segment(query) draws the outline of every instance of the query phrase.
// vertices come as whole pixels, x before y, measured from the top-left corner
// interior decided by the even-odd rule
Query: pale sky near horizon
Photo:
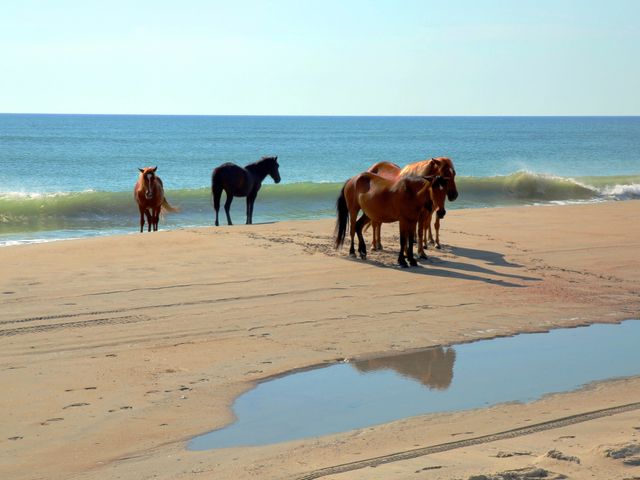
[[[246,115],[640,115],[640,0],[589,0],[422,0],[277,0],[189,1],[3,0],[0,6],[0,112]]]

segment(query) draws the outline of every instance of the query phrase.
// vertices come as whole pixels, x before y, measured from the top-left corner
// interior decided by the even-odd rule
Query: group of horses
[[[413,252],[417,229],[419,257],[426,258],[425,249],[428,241],[440,248],[439,228],[441,219],[446,215],[445,200],[454,201],[458,195],[455,182],[456,171],[450,158],[437,157],[409,164],[403,168],[393,163],[385,161],[376,163],[367,170],[347,180],[342,188],[336,204],[337,216],[335,235],[335,248],[340,248],[345,240],[348,222],[351,240],[349,254],[355,257],[354,236],[358,236],[358,251],[362,259],[366,259],[367,252],[362,230],[371,224],[373,232],[372,249],[382,250],[380,231],[382,223],[399,222],[400,244],[398,263],[403,267],[418,265]],[[252,224],[254,204],[259,190],[265,178],[269,175],[277,184],[281,180],[278,161],[276,157],[265,157],[244,167],[231,163],[223,164],[213,170],[211,178],[211,191],[215,215],[215,226],[219,225],[219,211],[222,192],[227,193],[224,207],[228,224],[232,225],[230,207],[234,196],[246,197],[246,224]],[[138,205],[140,214],[140,232],[144,232],[145,218],[148,225],[148,231],[157,231],[160,214],[164,211],[174,212],[179,210],[170,205],[165,197],[162,179],[156,174],[157,167],[140,168],[140,174],[134,189],[134,197]],[[432,234],[431,221],[435,213],[435,240]],[[361,210],[363,215],[356,218]]]
[[[258,161],[243,167],[230,163],[223,164],[213,170],[211,180],[211,190],[215,214],[215,226],[219,225],[218,217],[222,192],[226,192],[226,200],[224,206],[228,224],[232,225],[230,214],[230,207],[234,196],[241,197],[246,197],[246,206],[247,224],[252,224],[254,203],[262,183],[266,176],[271,176],[275,183],[280,183],[279,165],[276,157],[263,157]],[[140,168],[140,174],[134,188],[134,196],[140,212],[140,232],[143,232],[146,216],[149,231],[157,231],[160,214],[164,211],[175,212],[179,210],[169,204],[164,194],[163,183],[160,177],[156,175],[157,167]]]
[[[425,248],[427,240],[440,248],[439,230],[441,219],[446,215],[445,200],[454,201],[458,196],[455,180],[456,171],[450,158],[444,157],[436,157],[428,160],[412,163],[402,168],[395,164],[385,161],[374,164],[368,170],[357,175],[346,181],[336,203],[337,216],[335,232],[335,249],[341,248],[345,240],[348,222],[351,240],[349,254],[355,257],[354,236],[358,236],[358,252],[362,259],[366,259],[367,252],[362,230],[370,224],[373,230],[372,249],[377,250],[382,249],[380,234],[382,223],[399,222],[400,244],[398,263],[403,267],[418,265],[413,250],[417,229],[418,235],[418,255],[422,258],[426,258]],[[435,241],[431,229],[431,222],[434,212],[436,217],[435,226]],[[362,209],[361,218],[356,217]]]

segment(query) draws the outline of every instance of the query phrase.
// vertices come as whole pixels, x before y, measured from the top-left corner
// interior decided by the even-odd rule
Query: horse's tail
[[[161,207],[161,211],[163,212],[165,211],[175,213],[180,212],[180,209],[169,204],[165,197],[163,200]]]
[[[338,249],[343,245],[345,239],[347,224],[349,216],[349,211],[346,200],[345,193],[346,183],[344,184],[336,203],[337,219],[335,229],[335,248]]]

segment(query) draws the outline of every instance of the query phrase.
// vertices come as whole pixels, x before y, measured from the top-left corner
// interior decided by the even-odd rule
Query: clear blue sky
[[[107,0],[2,0],[0,7],[0,112],[193,114],[414,115],[640,115],[640,1],[632,0],[414,0],[283,0],[279,1],[237,0],[219,1]]]

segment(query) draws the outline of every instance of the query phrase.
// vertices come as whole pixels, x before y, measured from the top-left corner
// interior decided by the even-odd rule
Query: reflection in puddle
[[[453,378],[453,367],[456,355],[455,350],[451,347],[444,348],[440,347],[435,347],[425,351],[353,362],[353,366],[359,371],[364,373],[388,369],[392,370],[405,377],[412,378],[429,388],[441,390],[448,388]]]
[[[640,374],[640,350],[637,345],[640,334],[640,321],[633,320],[617,325],[598,325],[468,343],[445,348],[437,347],[418,352],[334,365],[296,373],[261,383],[238,398],[233,406],[237,421],[227,427],[196,437],[189,443],[188,448],[198,450],[239,446],[262,445],[352,430],[421,414],[478,408],[510,401],[530,402],[548,393],[569,391],[591,382]]]

